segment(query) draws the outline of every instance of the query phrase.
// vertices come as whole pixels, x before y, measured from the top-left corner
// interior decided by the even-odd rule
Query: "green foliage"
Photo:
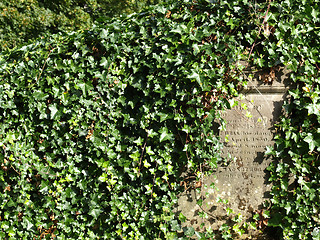
[[[149,5],[158,3],[158,0],[150,1],[106,0],[83,0],[79,1],[71,0],[2,0],[0,3],[0,51],[19,46],[22,44],[26,45],[29,40],[33,40],[41,36],[53,34],[63,31],[74,31],[82,29],[87,29],[91,28],[94,21],[99,18],[108,18],[139,11]]]
[[[242,49],[228,32],[233,30],[220,19],[232,8],[227,6],[211,5],[204,1],[198,3],[180,2],[173,5],[159,6],[143,14],[135,14],[128,18],[114,19],[90,30],[52,36],[23,47],[0,54],[0,159],[1,163],[0,182],[0,238],[27,239],[37,238],[78,239],[153,239],[175,238],[179,229],[179,221],[172,210],[177,201],[176,194],[183,189],[179,186],[181,170],[198,171],[200,165],[207,168],[215,167],[220,157],[221,144],[213,121],[222,121],[218,110],[229,108],[228,98],[236,95],[241,83],[237,61],[243,58]],[[194,235],[195,231],[190,228],[185,231],[187,236]]]
[[[240,61],[247,61],[257,67],[264,68],[285,65],[294,71],[290,76],[296,87],[289,91],[291,98],[284,106],[285,114],[277,126],[276,147],[267,151],[276,159],[269,167],[273,184],[269,225],[281,227],[285,239],[319,239],[319,165],[320,134],[319,65],[319,2],[310,0],[257,2],[245,1],[215,1],[211,4],[203,0],[197,2],[181,1],[173,4],[159,5],[147,12],[105,21],[87,30],[50,36],[26,46],[1,53],[0,59],[0,238],[25,239],[39,238],[76,239],[176,239],[181,231],[180,223],[185,217],[176,215],[172,210],[177,201],[181,170],[199,172],[199,168],[211,169],[216,167],[222,148],[214,122],[225,125],[219,110],[229,108],[243,83]],[[77,22],[80,29],[90,28],[93,19],[101,16],[82,11],[78,20],[63,12],[69,10],[58,8],[65,5],[52,3],[50,8],[35,1],[18,1],[21,6],[17,12],[16,3],[2,2],[1,24],[8,24],[12,36],[3,35],[2,43],[12,40],[19,44],[35,33],[37,24],[45,24],[44,31],[74,30]],[[32,24],[26,26],[18,43],[16,32],[20,23],[8,19],[28,16]],[[201,239],[214,237],[213,231],[199,232],[191,227],[182,229],[186,237],[194,235]],[[223,239],[231,239],[233,232],[243,234],[243,230],[236,224],[234,228],[224,225],[220,228]],[[62,21],[65,25],[58,24],[49,17],[42,20],[40,16],[54,13],[70,17],[71,22]],[[100,2],[90,1],[87,9],[98,9]],[[62,2],[74,9],[80,6],[71,1]],[[27,7],[36,9],[19,15]],[[6,17],[5,7],[13,17]]]
[[[319,30],[320,25],[319,6],[318,1],[286,1],[281,3],[272,2],[269,21],[275,26],[273,41],[266,41],[264,45],[269,54],[263,58],[267,61],[278,62],[286,65],[293,71],[290,77],[296,86],[289,91],[290,97],[284,106],[284,114],[277,126],[276,145],[275,149],[269,149],[268,154],[273,155],[274,161],[269,168],[271,172],[271,180],[274,185],[272,191],[273,203],[269,225],[274,226],[280,226],[283,230],[283,239],[317,239],[320,225],[320,187],[319,183],[320,177],[320,163],[319,159],[320,141],[320,107],[319,54]]]

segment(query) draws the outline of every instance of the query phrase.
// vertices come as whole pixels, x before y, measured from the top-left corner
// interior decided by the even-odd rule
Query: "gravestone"
[[[196,230],[202,224],[207,227],[211,225],[211,228],[216,229],[227,220],[227,208],[232,209],[235,215],[240,213],[245,221],[250,219],[256,211],[263,208],[263,203],[270,198],[269,193],[271,186],[268,180],[269,176],[266,168],[270,163],[270,159],[264,155],[267,146],[273,146],[274,125],[279,118],[288,87],[288,71],[284,69],[278,69],[271,72],[256,72],[253,79],[248,82],[247,88],[243,90],[243,99],[237,99],[240,103],[231,109],[224,112],[222,117],[227,121],[226,130],[220,132],[221,141],[224,141],[224,148],[222,156],[227,157],[229,154],[233,159],[226,167],[222,164],[218,167],[216,172],[211,176],[204,178],[203,183],[208,186],[213,183],[216,189],[204,188],[184,192],[179,198],[177,211],[187,217],[187,221],[184,225],[193,226]],[[198,217],[198,212],[204,212],[208,215],[207,219]],[[218,203],[216,199],[228,200],[228,203]],[[196,204],[199,199],[203,199],[203,203],[201,207]]]

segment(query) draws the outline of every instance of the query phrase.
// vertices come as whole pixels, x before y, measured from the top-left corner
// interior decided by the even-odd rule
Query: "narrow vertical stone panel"
[[[227,123],[226,130],[220,132],[220,136],[224,144],[224,149],[222,155],[227,159],[229,155],[233,160],[226,165],[220,164],[214,175],[204,178],[204,185],[210,186],[214,182],[215,189],[201,187],[201,189],[184,192],[179,198],[178,211],[185,215],[189,221],[186,224],[198,229],[202,222],[206,227],[210,226],[215,230],[228,219],[227,212],[227,208],[232,209],[235,215],[240,213],[243,217],[244,221],[248,220],[258,210],[262,208],[264,202],[269,199],[269,193],[271,186],[268,180],[269,176],[266,168],[270,163],[271,160],[264,155],[267,146],[273,146],[274,123],[278,120],[288,87],[286,82],[288,72],[282,69],[281,71],[266,83],[263,79],[267,74],[262,72],[255,73],[255,78],[249,82],[248,87],[243,92],[244,98],[238,99],[239,103],[238,106],[224,112],[223,116]],[[198,217],[198,212],[205,212],[209,218],[206,219]],[[199,206],[195,203],[200,199],[204,200],[202,206]],[[217,199],[228,200],[228,203],[217,202]]]
[[[245,217],[250,217],[254,211],[259,209],[264,201],[268,198],[268,193],[270,190],[270,185],[268,182],[268,174],[265,168],[270,164],[270,160],[263,155],[267,146],[273,145],[273,125],[279,116],[283,99],[283,94],[279,93],[272,94],[268,93],[260,94],[250,94],[246,95],[245,99],[240,101],[240,105],[226,112],[224,117],[227,122],[226,131],[221,131],[221,137],[225,142],[223,156],[225,157],[230,156],[234,159],[226,166],[220,165],[215,173],[216,179],[206,178],[207,183],[213,181],[218,190],[213,195],[222,199],[228,199],[229,203],[226,205],[237,213],[241,213]],[[216,215],[223,215],[225,206],[222,206],[211,212]]]

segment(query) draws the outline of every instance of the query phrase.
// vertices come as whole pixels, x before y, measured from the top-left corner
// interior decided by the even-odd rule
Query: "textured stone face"
[[[223,156],[227,157],[229,153],[234,160],[224,167],[223,165],[219,166],[216,174],[216,179],[208,178],[207,182],[213,181],[218,189],[214,195],[223,199],[228,199],[228,206],[236,212],[241,214],[246,217],[250,217],[253,211],[259,209],[261,204],[268,198],[268,193],[270,190],[270,185],[268,182],[268,174],[265,168],[270,164],[270,160],[263,155],[267,146],[273,145],[273,125],[281,110],[281,104],[283,100],[283,94],[250,94],[246,95],[245,99],[239,103],[246,103],[247,111],[240,105],[226,112],[224,117],[227,122],[226,131],[221,131],[221,138],[225,139]],[[222,209],[218,208],[213,211],[214,215],[224,215],[223,206]]]
[[[272,83],[264,83],[263,78],[266,73],[257,73],[254,79],[248,83],[248,88],[243,91],[244,99],[238,99],[239,104],[231,109],[224,112],[223,116],[227,123],[226,130],[220,132],[221,139],[224,143],[223,157],[231,156],[233,160],[228,162],[226,166],[220,164],[214,175],[204,178],[204,184],[210,185],[214,183],[216,189],[207,189],[201,188],[200,193],[196,191],[186,192],[182,194],[179,200],[179,209],[189,220],[189,225],[192,224],[195,228],[202,223],[213,228],[219,227],[225,220],[227,216],[227,207],[233,210],[235,215],[241,213],[244,220],[248,220],[257,210],[261,209],[264,201],[268,200],[271,186],[268,180],[269,176],[266,168],[270,163],[271,159],[264,155],[267,146],[273,146],[274,125],[278,119],[281,112],[282,105],[288,88],[286,84],[287,72],[282,70],[272,77]],[[199,218],[196,213],[204,211],[208,214],[208,219]],[[228,200],[228,204],[217,203],[217,198]],[[203,199],[203,203],[202,207],[197,206],[196,201],[201,198]],[[205,197],[206,192],[210,193]]]

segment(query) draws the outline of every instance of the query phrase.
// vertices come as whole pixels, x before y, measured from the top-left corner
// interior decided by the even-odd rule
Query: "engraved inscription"
[[[264,201],[267,197],[270,186],[268,182],[268,175],[266,169],[270,162],[264,155],[267,146],[273,145],[273,125],[279,115],[281,104],[275,104],[283,101],[283,94],[263,94],[263,96],[256,94],[248,94],[245,99],[240,101],[239,105],[230,110],[226,111],[223,116],[227,123],[225,131],[221,131],[220,135],[224,144],[223,157],[234,159],[226,166],[222,165],[218,167],[216,174],[216,180],[211,179],[215,184],[218,190],[212,195],[229,200],[229,207],[236,212],[240,212],[245,217],[250,217],[253,211],[259,209]],[[223,209],[218,207],[212,214],[221,215],[224,213]]]

